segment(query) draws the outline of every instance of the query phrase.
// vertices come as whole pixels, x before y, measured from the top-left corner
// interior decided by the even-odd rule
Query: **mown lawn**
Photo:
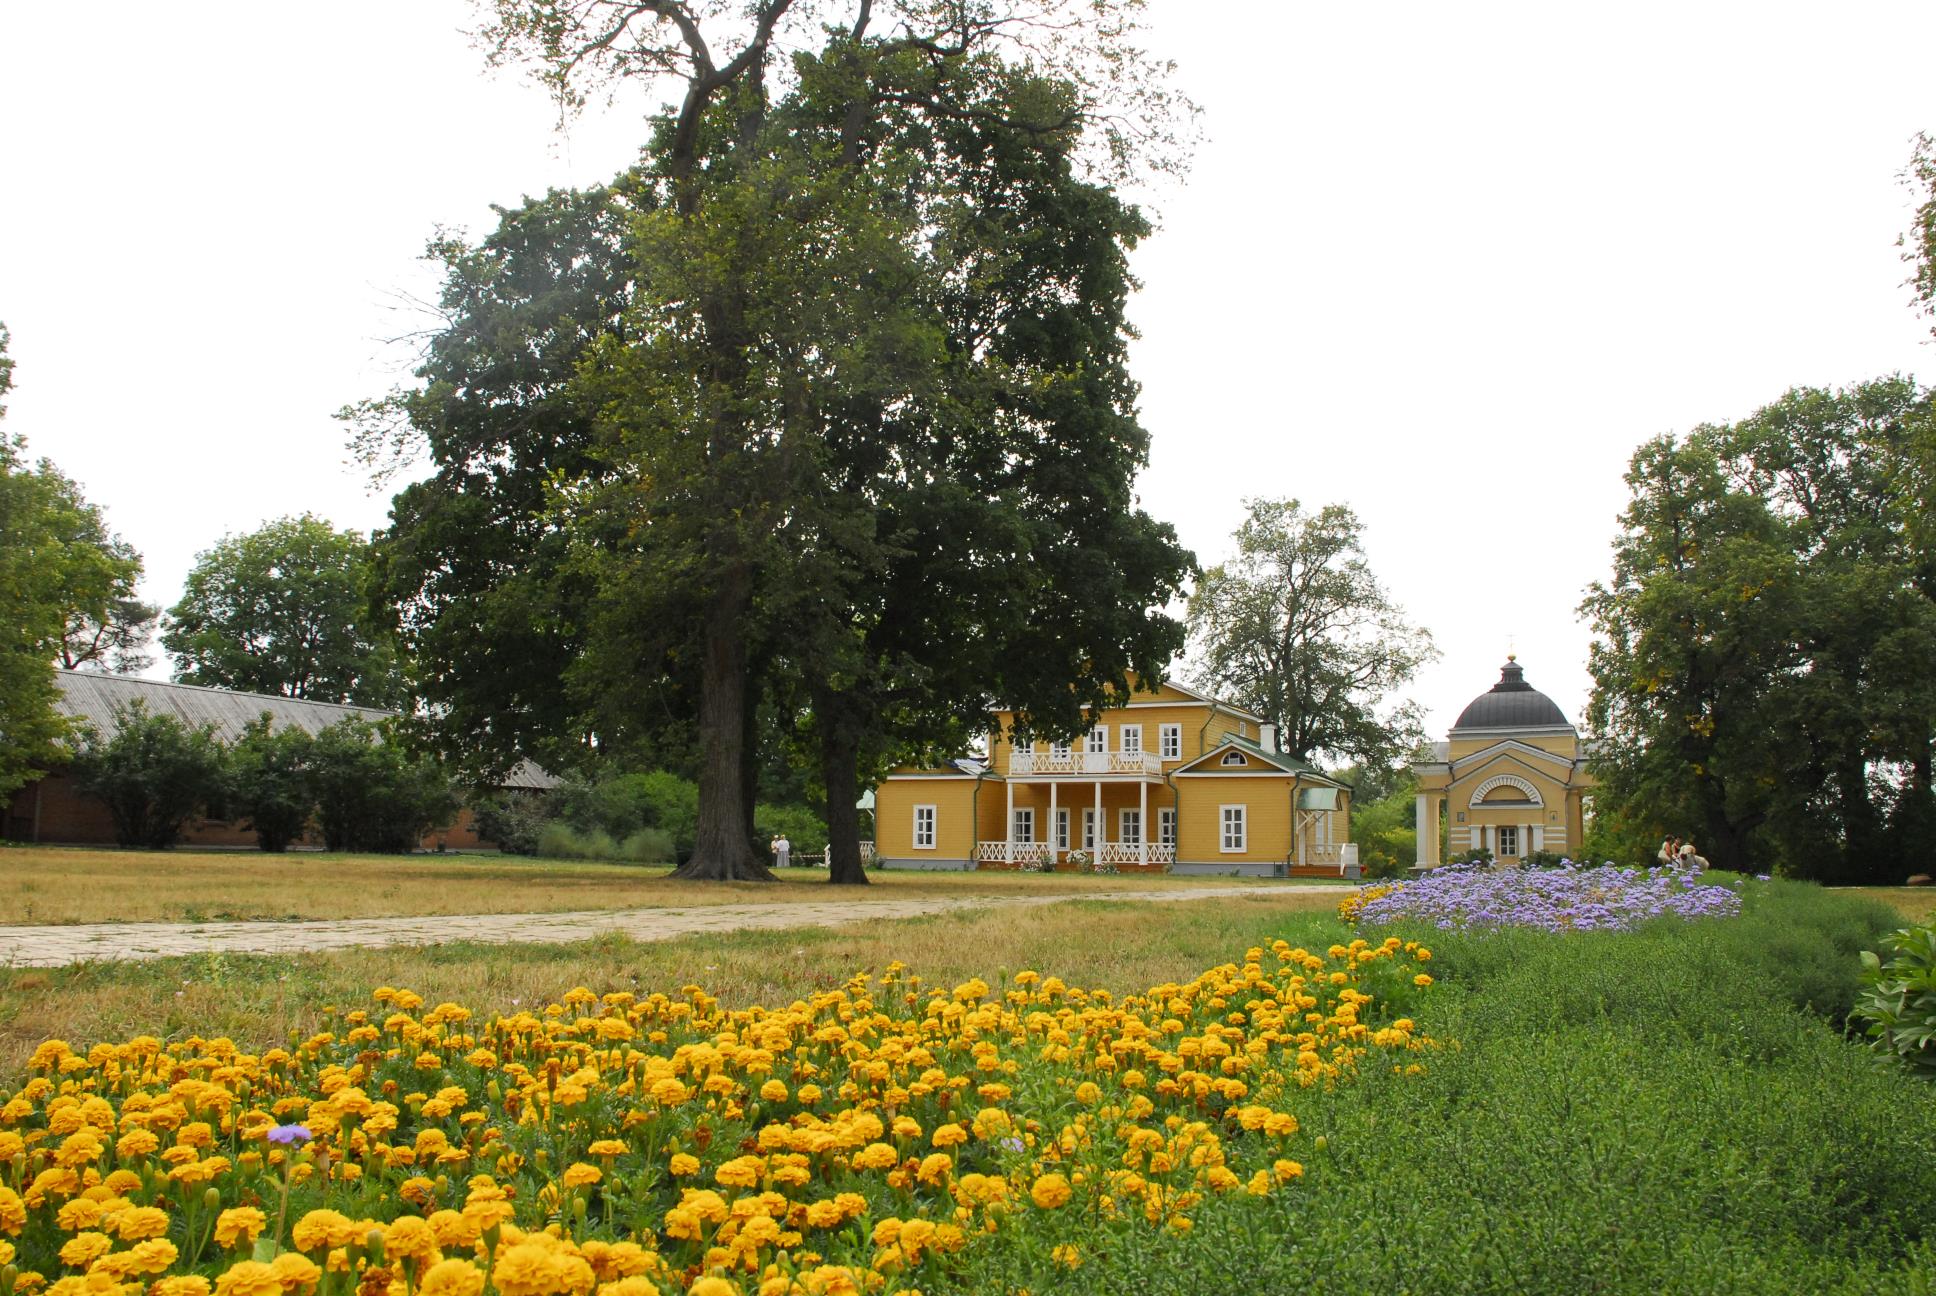
[[[382,856],[294,853],[278,856],[252,852],[151,852],[14,846],[0,849],[0,924],[57,924],[148,921],[288,920],[477,913],[547,912],[761,902],[848,902],[1021,893],[1079,895],[1101,891],[1231,885],[1239,878],[1194,879],[1163,876],[877,871],[866,888],[830,888],[823,870],[786,870],[778,883],[689,883],[667,879],[668,868],[482,855]],[[1257,887],[1283,889],[1287,883],[1258,880]]]

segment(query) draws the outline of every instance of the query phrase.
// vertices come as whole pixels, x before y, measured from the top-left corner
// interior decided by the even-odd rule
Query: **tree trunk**
[[[748,813],[743,763],[748,705],[748,667],[744,620],[750,605],[751,572],[739,564],[721,573],[721,583],[708,602],[704,616],[699,731],[700,745],[699,808],[694,855],[672,875],[687,880],[774,880],[774,874],[754,854],[747,833]]]
[[[864,885],[869,883],[859,849],[858,824],[858,738],[856,729],[840,711],[837,700],[816,700],[816,718],[821,730],[822,775],[826,793],[826,821],[829,833],[827,850],[828,882],[835,885]]]

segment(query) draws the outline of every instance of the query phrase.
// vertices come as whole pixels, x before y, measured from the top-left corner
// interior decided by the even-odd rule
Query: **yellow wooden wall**
[[[1292,849],[1292,824],[1293,776],[1287,774],[1280,777],[1186,778],[1176,781],[1180,791],[1178,861],[1195,863],[1284,862]],[[1221,806],[1228,804],[1246,805],[1247,850],[1228,853],[1221,850]]]
[[[875,835],[877,853],[884,858],[908,858],[967,859],[973,857],[976,831],[975,779],[940,777],[931,779],[895,778],[885,779],[876,790]],[[936,806],[936,845],[932,850],[913,846],[913,809],[922,803]]]

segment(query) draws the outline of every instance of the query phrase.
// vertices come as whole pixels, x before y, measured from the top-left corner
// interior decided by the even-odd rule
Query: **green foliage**
[[[1386,878],[1406,876],[1417,861],[1416,816],[1417,812],[1415,783],[1408,781],[1379,800],[1367,803],[1352,802],[1351,839],[1358,844],[1360,864],[1366,878]]]
[[[319,824],[328,850],[403,854],[417,848],[427,831],[451,821],[459,806],[450,781],[435,760],[411,756],[398,742],[386,741],[384,731],[365,721],[352,718],[328,727],[315,737],[310,757]]]
[[[137,671],[147,663],[143,648],[154,612],[133,596],[143,567],[137,552],[109,530],[99,507],[86,501],[79,486],[45,459],[30,465],[24,439],[0,434],[0,803],[28,781],[58,764],[69,728],[55,711],[56,687],[51,664]],[[7,355],[8,331],[0,324],[0,415],[12,384],[13,362]]]
[[[642,829],[655,829],[668,835],[681,859],[689,855],[694,845],[698,815],[698,789],[695,782],[661,770],[611,775],[595,780],[577,779],[567,781],[556,793],[556,815],[565,825],[581,833],[601,832],[620,842]]]
[[[74,755],[70,769],[78,790],[105,803],[122,846],[164,850],[178,841],[186,821],[225,795],[224,753],[211,728],[190,729],[171,715],[151,715],[138,702],[116,714],[117,729],[110,739],[89,732]]]
[[[789,840],[792,857],[796,859],[805,854],[822,854],[828,848],[828,831],[823,818],[806,807],[759,804],[755,813],[755,837],[764,844],[777,835],[783,835]]]
[[[1421,712],[1415,703],[1402,702],[1377,710],[1436,655],[1428,632],[1409,623],[1367,565],[1362,543],[1363,525],[1351,508],[1336,504],[1308,514],[1296,500],[1247,499],[1247,517],[1236,532],[1237,556],[1204,572],[1189,601],[1189,627],[1207,686],[1278,725],[1278,749],[1308,760],[1320,753],[1388,766],[1423,740]]]
[[[1863,990],[1852,1016],[1860,1023],[1878,1051],[1897,1057],[1923,1073],[1936,1073],[1936,926],[1925,925],[1893,931],[1880,942],[1888,961],[1871,950],[1862,950]]]
[[[312,758],[315,741],[307,731],[291,725],[276,732],[271,717],[265,713],[228,749],[228,809],[232,816],[248,821],[262,850],[279,854],[303,834],[315,812],[317,797]]]
[[[272,521],[251,534],[227,537],[198,557],[187,578],[182,599],[169,611],[161,642],[175,658],[175,677],[179,682],[287,697],[394,708],[406,694],[392,630],[373,621],[369,609],[370,559],[366,541],[357,531],[337,531],[322,519],[306,514]]]
[[[541,837],[545,830],[556,821],[556,799],[552,794],[518,789],[505,789],[492,794],[473,794],[469,803],[479,838],[496,845],[502,853],[527,856],[539,854]]]
[[[620,840],[600,829],[578,830],[564,823],[555,821],[545,825],[536,836],[534,853],[543,857],[597,860],[620,860],[644,864],[670,864],[675,862],[675,844],[670,834],[661,829],[643,828],[633,831]]]

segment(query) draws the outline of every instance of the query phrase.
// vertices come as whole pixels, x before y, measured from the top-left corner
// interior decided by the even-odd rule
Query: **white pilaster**
[[[1148,863],[1148,845],[1150,833],[1150,826],[1148,820],[1148,780],[1139,780],[1139,851],[1140,861],[1145,867]]]

